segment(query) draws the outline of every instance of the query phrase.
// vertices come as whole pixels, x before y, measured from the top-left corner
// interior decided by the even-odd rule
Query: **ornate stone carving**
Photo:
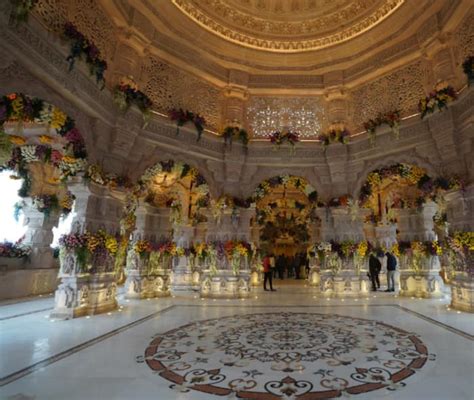
[[[425,63],[420,61],[411,64],[353,90],[351,94],[353,107],[353,122],[356,127],[362,127],[363,123],[369,119],[374,118],[381,112],[388,112],[394,109],[400,109],[402,115],[410,115],[416,113],[419,99],[425,96],[424,83],[427,76],[430,76]]]
[[[149,57],[142,66],[142,81],[144,90],[154,103],[155,108],[161,112],[166,113],[173,107],[187,109],[204,116],[207,122],[208,127],[215,129],[219,126],[220,118],[220,114],[219,103],[220,93],[219,89],[205,82],[175,68],[153,57]]]
[[[339,1],[321,11],[321,5],[311,7],[313,11],[320,11],[315,15],[301,17],[283,20],[270,16],[266,18],[260,18],[262,7],[258,7],[257,13],[248,10],[248,4],[244,11],[236,8],[234,2],[219,0],[189,1],[185,0],[173,0],[173,4],[188,17],[209,31],[227,40],[247,47],[274,52],[297,52],[314,50],[323,48],[346,41],[375,26],[396,10],[403,4],[405,0],[390,0],[379,2],[373,0],[355,1]],[[294,13],[296,2],[291,2],[290,10],[284,11],[287,7],[280,3],[280,10],[273,8],[288,16],[291,9]],[[339,28],[334,34],[334,27]],[[331,34],[326,32],[332,30]]]
[[[302,98],[290,97],[258,97],[256,96],[251,98],[247,108],[247,124],[251,130],[254,137],[261,138],[268,138],[274,132],[278,130],[287,129],[298,132],[303,139],[314,138],[322,131],[325,120],[324,107],[323,100],[319,97]]]

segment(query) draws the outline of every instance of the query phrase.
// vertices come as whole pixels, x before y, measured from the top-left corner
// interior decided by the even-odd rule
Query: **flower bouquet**
[[[139,90],[137,86],[134,81],[130,78],[123,78],[120,83],[116,87],[114,93],[114,99],[120,110],[124,112],[128,110],[131,105],[136,105],[141,112],[146,125],[150,115],[150,111],[153,104],[149,97]]]
[[[0,257],[13,258],[24,258],[28,257],[31,253],[31,247],[23,244],[24,236],[17,241],[18,242],[13,243],[8,241],[0,243]]]
[[[182,108],[178,109],[173,108],[169,112],[169,116],[171,120],[176,122],[177,128],[176,135],[180,134],[179,133],[179,128],[188,122],[192,122],[196,129],[198,134],[197,141],[200,141],[206,123],[205,119],[200,115],[196,113],[196,114],[188,110],[184,111]]]
[[[227,126],[223,131],[223,135],[225,142],[226,145],[229,144],[231,148],[232,146],[233,139],[236,139],[240,141],[243,145],[245,150],[247,150],[247,146],[249,141],[249,137],[247,131],[243,128]]]
[[[95,76],[97,83],[101,85],[102,90],[105,86],[105,81],[104,74],[107,69],[107,62],[101,58],[100,52],[96,45],[88,39],[77,29],[75,25],[70,22],[66,22],[63,28],[63,36],[70,41],[70,53],[66,60],[68,61],[70,71],[74,68],[75,60],[84,57],[89,67],[90,74]]]
[[[323,144],[325,148],[331,144],[336,143],[347,144],[349,140],[350,132],[345,128],[338,127],[336,128],[332,128],[328,130],[328,132],[319,135],[318,138]]]
[[[397,139],[399,138],[399,126],[401,118],[400,117],[400,110],[395,110],[385,114],[380,114],[374,119],[370,119],[364,123],[364,128],[368,133],[370,138],[371,146],[375,145],[376,130],[380,125],[386,124],[390,126],[394,134]]]
[[[423,99],[419,100],[418,108],[421,114],[422,119],[428,114],[434,113],[437,109],[441,111],[447,107],[448,103],[454,101],[457,97],[457,93],[455,89],[450,86],[446,86],[446,87],[436,90]]]
[[[298,133],[290,131],[286,131],[280,132],[281,131],[276,131],[270,135],[270,140],[271,142],[274,146],[274,150],[276,150],[280,148],[280,146],[286,142],[290,144],[291,145],[291,149],[290,153],[294,153],[296,144],[300,141]]]

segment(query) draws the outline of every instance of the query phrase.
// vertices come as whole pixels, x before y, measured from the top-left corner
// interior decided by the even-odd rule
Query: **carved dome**
[[[229,41],[251,48],[282,53],[308,51],[328,47],[348,40],[370,29],[382,21],[401,6],[405,0],[295,0],[289,1],[273,0],[172,0],[174,5],[187,16],[205,29]]]

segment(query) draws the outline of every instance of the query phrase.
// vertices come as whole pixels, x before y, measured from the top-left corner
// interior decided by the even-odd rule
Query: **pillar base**
[[[451,283],[451,308],[467,312],[474,313],[474,276],[470,275],[465,272],[456,272],[455,276]]]
[[[400,290],[399,295],[405,297],[436,298],[440,298],[444,297],[443,288],[444,284],[438,270],[428,271],[423,271],[416,273],[412,270],[402,270],[400,273]]]
[[[203,272],[202,277],[202,281],[200,289],[200,295],[204,298],[223,298],[228,299],[245,298],[249,298],[251,289],[250,282],[250,271],[242,271],[236,276],[232,271],[224,270],[219,270],[216,274],[211,276],[208,270]]]
[[[149,275],[142,274],[138,271],[133,270],[128,273],[125,285],[125,293],[124,297],[128,299],[140,299],[162,297],[167,297],[171,295],[170,290],[170,278],[168,273],[160,273]]]
[[[320,274],[320,288],[321,294],[327,297],[351,297],[355,298],[367,296],[370,286],[368,279],[363,277],[367,274],[364,272],[359,273],[353,270],[343,270],[334,275],[332,271],[324,270]]]
[[[109,273],[87,274],[83,274],[72,276],[63,276],[61,282],[55,294],[55,305],[54,309],[50,315],[51,318],[60,319],[69,319],[87,315],[93,315],[111,311],[117,309],[118,305],[116,297],[116,292],[115,273],[111,272]]]

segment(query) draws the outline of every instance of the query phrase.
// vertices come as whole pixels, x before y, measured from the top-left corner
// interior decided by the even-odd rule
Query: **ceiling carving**
[[[173,4],[188,17],[209,31],[227,40],[240,45],[261,50],[286,53],[309,51],[325,48],[351,39],[374,27],[398,9],[406,0],[295,0],[291,1],[275,0],[172,0]]]

